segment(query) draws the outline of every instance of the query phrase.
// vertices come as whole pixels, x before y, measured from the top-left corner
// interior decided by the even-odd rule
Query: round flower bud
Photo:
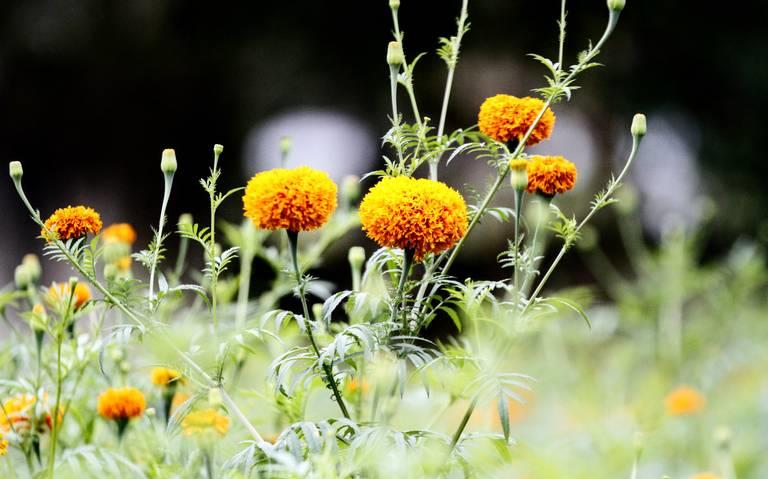
[[[219,144],[215,144],[213,148],[214,154],[218,157],[223,151],[223,145]]]
[[[397,10],[400,6],[400,0],[389,0],[389,7],[394,10]]]
[[[174,173],[177,169],[177,161],[175,151],[172,149],[165,149],[162,154],[161,163],[161,170],[165,173]]]
[[[192,215],[188,213],[183,213],[185,214],[180,215],[178,221],[178,225],[190,225],[190,227],[193,223],[193,217]]]
[[[626,2],[626,0],[607,0],[607,5],[610,10],[619,11],[623,10],[625,6]]]
[[[119,274],[119,269],[116,263],[107,263],[104,267],[103,274],[105,279],[110,280],[115,280]]]
[[[646,134],[647,130],[647,123],[646,118],[644,114],[636,114],[633,119],[631,127],[631,131],[632,135],[638,137],[642,137]]]
[[[360,196],[361,189],[360,186],[360,180],[358,176],[352,175],[346,175],[342,180],[341,193],[342,197],[347,204],[351,204],[355,202]]]
[[[510,180],[512,188],[518,191],[522,191],[526,189],[528,185],[527,166],[527,160],[521,160],[520,159],[511,161],[509,166],[510,170]]]
[[[209,391],[208,400],[209,404],[213,407],[217,407],[223,405],[223,399],[221,391],[219,388],[211,388]]]
[[[284,157],[288,155],[290,152],[292,148],[292,141],[291,137],[287,136],[283,136],[280,140],[279,146],[281,155]]]
[[[11,177],[15,180],[19,180],[23,175],[23,168],[21,162],[17,161],[13,161],[9,163],[9,173]]]
[[[156,416],[156,412],[155,408],[148,408],[145,410],[145,414],[149,417],[154,417]]]
[[[42,274],[42,269],[38,257],[34,254],[26,254],[22,260],[22,264],[27,268],[33,282],[37,282],[40,278]]]
[[[25,265],[21,264],[16,267],[14,271],[14,281],[17,288],[21,290],[25,289],[32,283],[31,276],[29,270]]]
[[[365,261],[366,257],[365,251],[363,247],[356,246],[350,248],[348,254],[348,260],[352,268],[359,270],[362,266]]]
[[[403,50],[402,46],[399,42],[393,41],[389,43],[387,53],[387,63],[392,66],[399,66],[405,63],[405,59]]]

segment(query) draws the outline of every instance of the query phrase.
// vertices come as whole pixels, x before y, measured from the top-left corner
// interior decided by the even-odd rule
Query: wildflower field
[[[382,131],[380,169],[337,185],[326,172],[306,166],[289,167],[291,141],[281,144],[284,167],[254,172],[246,185],[225,184],[226,148],[213,144],[208,176],[199,182],[210,213],[201,218],[169,208],[176,174],[186,163],[172,148],[162,151],[159,171],[146,172],[149,180],[164,184],[150,244],[139,244],[137,231],[151,226],[129,224],[93,204],[64,204],[54,211],[40,211],[24,186],[37,181],[17,160],[9,164],[9,176],[22,207],[39,230],[38,238],[23,238],[30,253],[19,259],[13,282],[0,290],[0,309],[6,333],[0,347],[0,478],[284,478],[765,479],[768,475],[768,350],[761,344],[768,335],[768,271],[761,247],[746,241],[734,243],[725,256],[703,263],[703,233],[672,227],[651,247],[642,235],[637,192],[627,180],[645,138],[654,135],[654,126],[641,112],[619,125],[626,141],[622,161],[587,204],[575,205],[569,193],[580,179],[567,150],[557,155],[532,154],[528,149],[558,135],[558,107],[580,93],[581,79],[611,66],[599,63],[626,6],[625,0],[606,0],[604,29],[595,41],[567,36],[567,9],[580,7],[563,1],[551,29],[555,50],[530,55],[544,74],[535,91],[491,92],[461,128],[449,130],[447,120],[463,39],[470,31],[470,1],[459,1],[455,33],[439,40],[437,56],[445,65],[445,87],[439,112],[422,112],[415,72],[421,56],[411,52],[400,24],[401,0],[388,0],[393,37],[386,50],[391,107],[389,131]],[[454,264],[489,221],[506,231],[506,249],[485,252],[498,260],[488,277],[457,276]],[[370,241],[348,249],[346,265],[321,278],[316,275],[329,250],[357,229]],[[492,179],[486,184],[445,183],[445,174],[458,162],[470,162]],[[560,274],[563,260],[577,256],[596,284],[588,287]],[[595,216],[619,232],[613,247],[622,258],[607,257]],[[46,269],[66,265],[70,274],[44,284]],[[219,214],[228,203],[237,203],[241,216]]]

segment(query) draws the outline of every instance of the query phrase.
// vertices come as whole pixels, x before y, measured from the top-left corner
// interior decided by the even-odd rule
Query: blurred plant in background
[[[444,127],[463,38],[470,31],[468,0],[462,0],[455,36],[440,39],[438,54],[447,67],[444,98],[436,125],[420,113],[414,71],[421,56],[409,57],[399,23],[400,0],[389,0],[395,37],[387,49],[392,106],[390,130],[384,135],[384,169],[368,174],[379,181],[361,200],[357,178],[345,180],[341,192],[326,173],[306,167],[258,172],[245,187],[221,190],[222,145],[215,145],[209,176],[199,182],[208,198],[210,214],[203,222],[182,214],[171,232],[167,210],[179,161],[171,148],[161,154],[164,193],[154,238],[145,249],[133,253],[136,231],[126,223],[103,227],[98,211],[82,206],[62,208],[45,220],[24,193],[22,164],[10,163],[10,176],[25,207],[41,230],[44,255],[71,266],[76,276],[47,288],[40,284],[42,266],[35,256],[26,256],[16,270],[15,284],[0,293],[0,310],[13,332],[1,357],[0,465],[10,477],[340,477],[662,477],[759,478],[767,472],[759,460],[767,444],[756,417],[766,388],[760,373],[766,354],[748,340],[763,330],[766,276],[763,258],[754,248],[737,244],[725,267],[697,267],[694,242],[682,232],[668,235],[657,252],[647,251],[635,233],[633,202],[621,203],[620,220],[634,277],[628,279],[600,253],[598,235],[589,222],[597,212],[614,203],[648,127],[640,113],[631,122],[632,147],[621,171],[594,197],[584,218],[566,215],[558,205],[577,180],[576,167],[562,156],[528,155],[526,148],[548,139],[557,127],[552,107],[578,92],[577,78],[592,67],[618,22],[625,0],[607,0],[608,22],[600,41],[578,54],[575,64],[566,64],[566,0],[561,1],[557,58],[531,55],[546,68],[546,86],[536,90],[542,99],[497,94],[480,106],[477,126],[450,132]],[[508,249],[497,254],[503,280],[453,277],[451,267],[480,222],[494,219],[509,229]],[[587,308],[589,295],[575,288],[545,297],[544,292],[564,257],[576,245],[615,303]],[[326,281],[309,275],[336,241],[359,226],[381,247],[368,257],[360,246],[349,250],[349,268]],[[468,158],[485,161],[494,177],[484,193],[467,199],[439,180],[441,169]],[[242,195],[245,221],[231,224],[216,215],[225,200]],[[427,330],[434,321],[451,322],[460,334],[435,339]],[[497,193],[507,187],[515,193],[513,206],[496,205]],[[542,255],[551,240],[561,245],[551,262]],[[180,238],[177,258],[167,258],[170,237]],[[27,324],[17,328],[6,314],[12,307]],[[335,290],[347,273],[353,278],[351,290]],[[266,266],[269,276],[253,277],[256,261]],[[281,145],[283,159],[291,154],[290,140]],[[424,165],[430,178],[416,178]],[[200,257],[204,266],[198,271],[191,266]]]

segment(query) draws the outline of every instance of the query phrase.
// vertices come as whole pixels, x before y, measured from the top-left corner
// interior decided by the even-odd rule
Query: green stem
[[[518,262],[520,255],[520,219],[522,208],[524,190],[520,189],[521,190],[515,190],[515,212],[514,235],[514,253],[515,255],[513,267],[513,285],[516,297],[515,302],[515,309],[517,310],[521,296],[518,281],[519,271]]]
[[[397,321],[397,317],[399,313],[400,305],[405,302],[404,291],[408,277],[413,261],[414,255],[414,251],[409,249],[403,250],[403,265],[392,311],[391,321],[394,323]],[[407,315],[404,315],[403,324],[403,331],[407,330],[407,322],[408,320]],[[403,309],[405,309],[403,304]]]
[[[164,192],[155,244],[150,270],[150,274],[148,296],[148,301],[152,301],[154,297],[154,286],[156,269],[159,258],[159,253],[161,249],[163,238],[163,231],[166,219],[166,212],[167,206],[170,196],[174,175],[174,172],[164,172]]]
[[[397,90],[399,69],[399,65],[390,65],[390,89],[391,97],[392,115],[392,119],[393,125],[399,125],[399,119],[397,99]]]
[[[176,264],[174,271],[174,276],[176,277],[177,281],[181,282],[181,277],[184,271],[186,257],[188,249],[189,241],[187,237],[181,237],[179,245],[179,251]]]
[[[235,322],[237,331],[241,331],[244,327],[247,313],[250,286],[252,270],[252,264],[254,256],[251,252],[249,245],[244,245],[240,260],[241,264],[241,269],[239,279],[239,286]],[[246,227],[252,227],[250,225]]]
[[[459,426],[453,436],[449,451],[449,452],[453,450],[458,443],[477,405],[478,398],[474,398],[469,405],[467,409]]]
[[[320,361],[320,351],[315,340],[312,330],[311,319],[306,299],[305,288],[305,283],[298,262],[298,232],[286,230],[292,262],[297,283],[297,291],[301,302],[305,323],[305,328],[313,350]],[[332,365],[322,364],[321,366],[325,374],[327,384],[331,389],[338,405],[345,418],[351,419],[333,374]]]
[[[54,469],[56,449],[59,429],[59,409],[61,397],[62,381],[61,358],[61,353],[63,338],[61,332],[59,332],[56,339],[57,343],[57,372],[56,395],[55,405],[52,414],[51,436],[48,463],[48,477],[52,479],[54,478]]]

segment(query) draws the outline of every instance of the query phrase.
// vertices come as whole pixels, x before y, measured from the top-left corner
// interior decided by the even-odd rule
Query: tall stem
[[[516,309],[520,299],[520,290],[518,282],[519,271],[518,262],[520,254],[520,224],[523,199],[523,190],[521,189],[515,191],[515,213],[514,236],[514,252],[515,256],[513,266],[513,285],[516,297],[515,305]]]
[[[305,323],[305,328],[312,348],[319,360],[320,358],[320,352],[312,332],[311,319],[305,293],[305,283],[298,262],[298,232],[286,230],[295,276],[297,283],[297,291],[302,307]],[[345,418],[351,419],[333,374],[332,365],[322,364],[321,366],[325,374],[327,384],[331,389],[338,405]]]
[[[163,231],[166,219],[166,212],[167,206],[170,196],[174,174],[173,172],[164,172],[164,192],[157,232],[155,240],[155,244],[150,271],[148,299],[151,303],[154,297],[154,290],[155,274],[163,239]]]
[[[474,398],[469,405],[467,410],[464,415],[462,420],[454,434],[452,440],[449,451],[453,450],[459,441],[477,405],[478,398]]]
[[[401,274],[393,306],[391,320],[393,323],[397,321],[400,305],[405,302],[404,294],[404,290],[413,261],[414,255],[414,250],[406,249],[403,253],[403,262]],[[406,314],[403,320],[403,331],[407,330],[407,323],[408,319]]]
[[[48,477],[52,479],[54,478],[54,469],[56,449],[59,429],[59,411],[61,396],[62,380],[61,357],[61,353],[63,338],[62,332],[59,332],[56,339],[57,343],[57,371],[56,394],[55,406],[52,412],[51,435],[48,463]]]

